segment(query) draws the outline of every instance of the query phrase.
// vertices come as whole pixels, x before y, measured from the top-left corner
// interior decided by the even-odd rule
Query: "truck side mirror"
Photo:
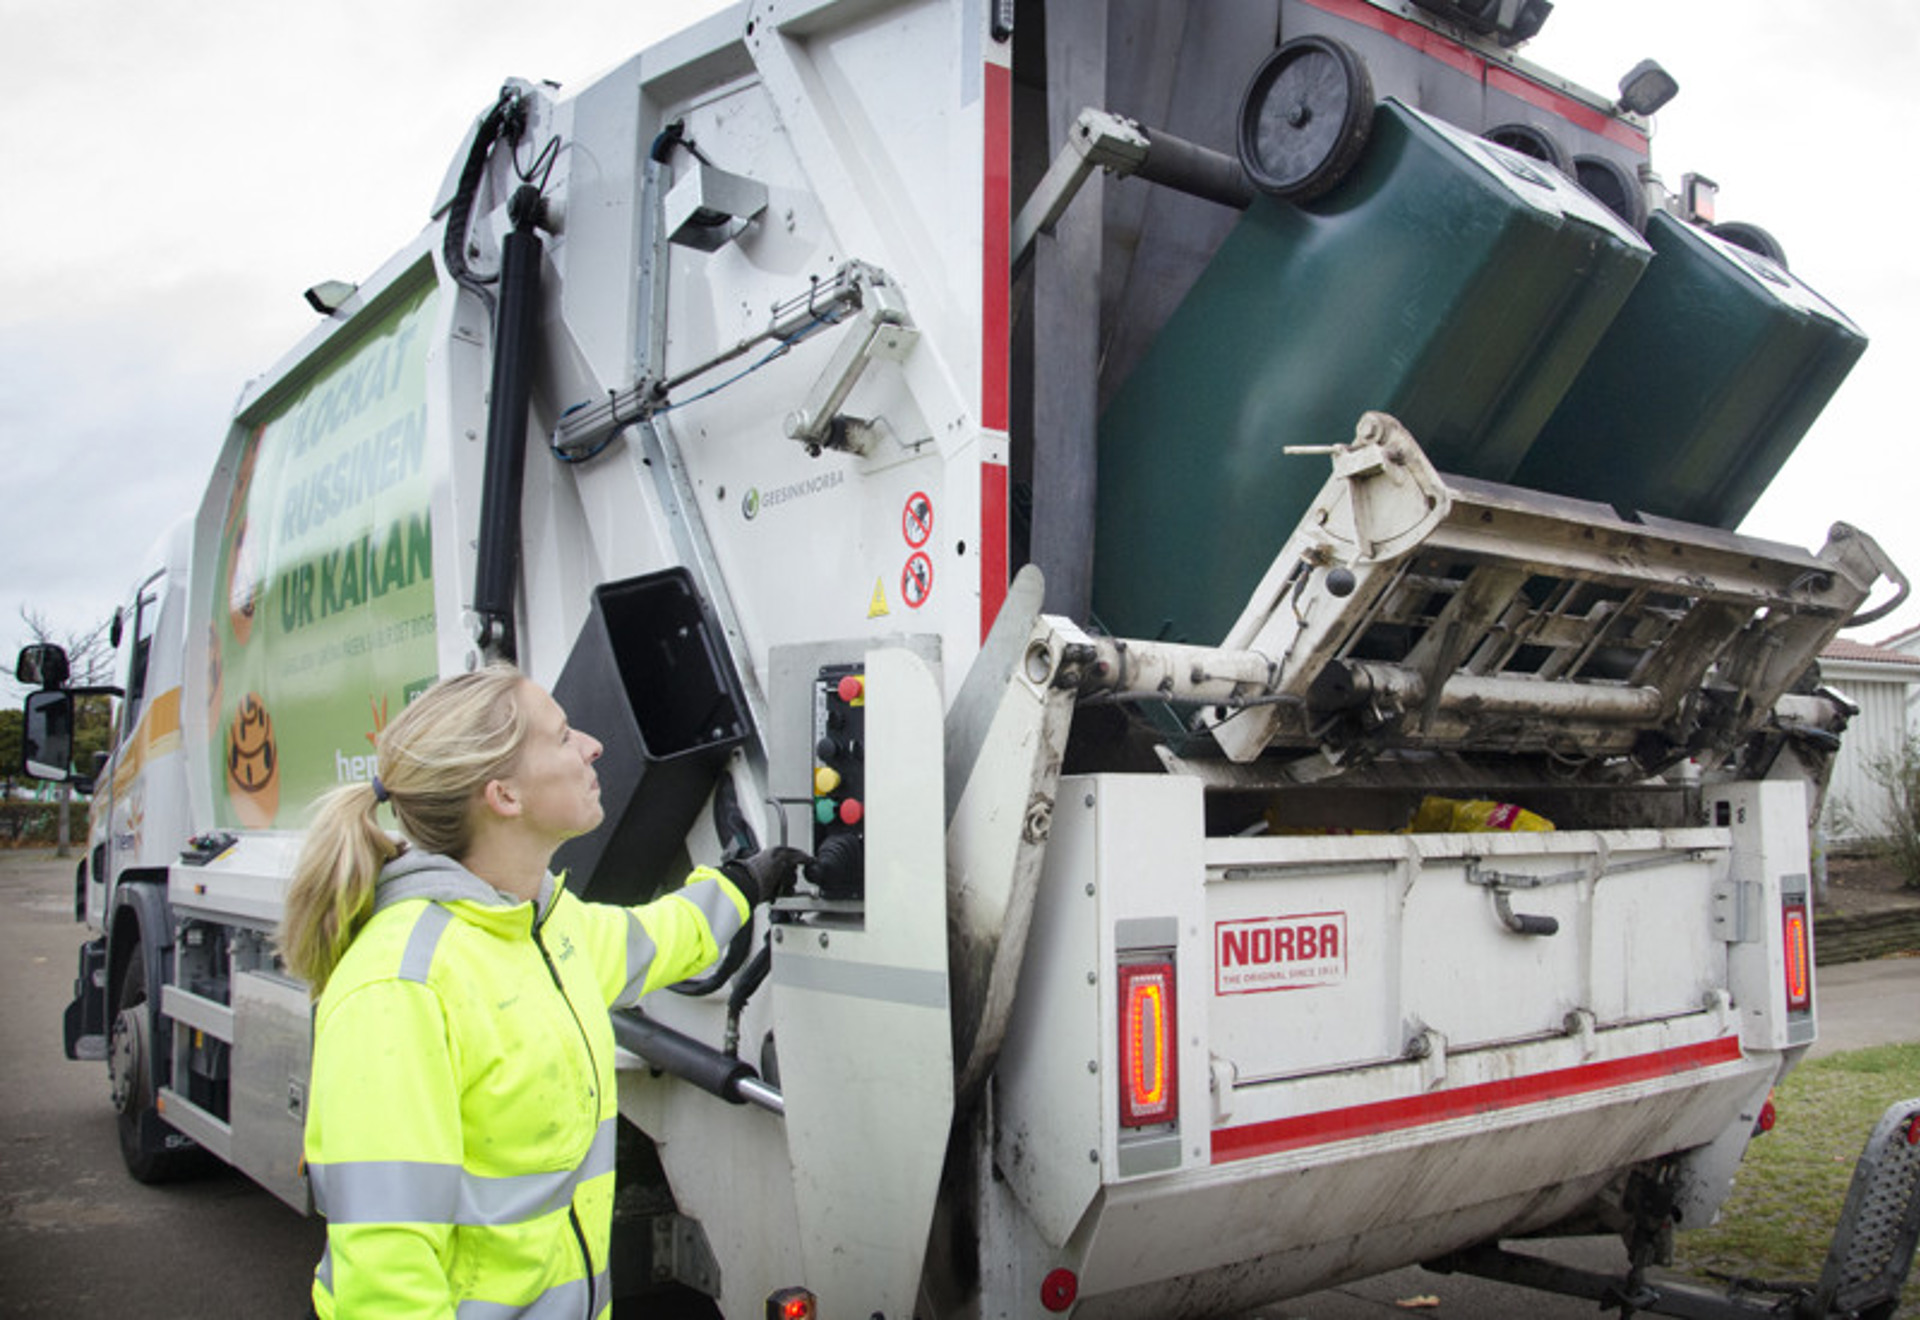
[[[25,776],[56,782],[69,781],[73,741],[73,707],[68,693],[56,690],[45,690],[28,694],[24,706],[22,768]]]
[[[61,646],[50,644],[33,644],[22,648],[18,654],[15,669],[16,680],[24,684],[36,684],[45,689],[63,688],[69,679],[70,669],[67,654]]]

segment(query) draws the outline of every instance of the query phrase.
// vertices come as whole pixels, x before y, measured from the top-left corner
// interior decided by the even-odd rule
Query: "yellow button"
[[[821,766],[814,770],[814,791],[816,796],[824,797],[834,792],[842,782],[842,775],[831,767]]]

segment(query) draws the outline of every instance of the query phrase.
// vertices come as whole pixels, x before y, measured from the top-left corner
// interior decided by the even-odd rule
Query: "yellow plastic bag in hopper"
[[[1552,822],[1537,814],[1512,804],[1483,800],[1467,800],[1430,796],[1421,802],[1405,832],[1412,833],[1545,832],[1552,832],[1555,828]]]

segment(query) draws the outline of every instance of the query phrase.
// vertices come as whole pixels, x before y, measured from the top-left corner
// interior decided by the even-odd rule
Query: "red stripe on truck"
[[[1384,1101],[1218,1130],[1212,1135],[1212,1162],[1218,1164],[1424,1126],[1473,1115],[1500,1111],[1739,1061],[1743,1056],[1737,1036],[1728,1036],[1694,1045]]]
[[[1505,92],[1641,155],[1649,154],[1649,141],[1645,134],[1625,123],[1507,69],[1489,64],[1486,74],[1486,84],[1490,89]]]
[[[985,65],[984,118],[982,317],[980,423],[983,431],[1005,433],[1009,425],[1011,180],[1010,68],[990,62]],[[981,462],[981,522],[978,552],[980,567],[980,635],[984,640],[1005,600],[1009,569],[1008,470],[1003,461]]]
[[[981,424],[984,429],[1005,432],[1009,421],[1010,266],[1011,186],[1010,69],[990,62],[985,67],[984,98],[985,133],[983,186],[984,190],[982,296]]]
[[[1312,7],[1382,33],[1496,90],[1515,96],[1532,105],[1642,155],[1648,154],[1649,142],[1645,133],[1579,100],[1486,59],[1431,28],[1379,9],[1365,0],[1303,0]]]

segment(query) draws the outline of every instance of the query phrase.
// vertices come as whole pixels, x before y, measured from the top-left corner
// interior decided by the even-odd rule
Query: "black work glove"
[[[790,888],[801,867],[812,863],[812,858],[802,850],[784,846],[777,846],[722,864],[718,869],[740,890],[751,906],[769,902]]]

